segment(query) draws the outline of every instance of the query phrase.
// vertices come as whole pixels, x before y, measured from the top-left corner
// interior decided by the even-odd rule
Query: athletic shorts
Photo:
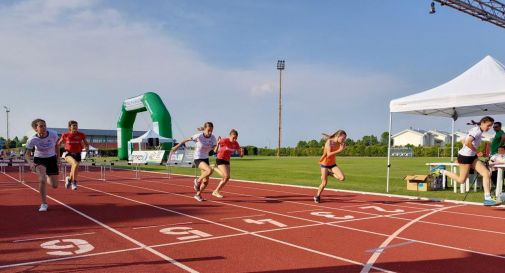
[[[219,165],[230,165],[230,161],[225,160],[221,159],[217,158],[219,159],[216,159],[216,164]]]
[[[34,157],[34,164],[37,165],[41,165],[46,167],[46,175],[58,175],[59,173],[56,156],[51,156],[53,157],[46,158]]]
[[[472,156],[465,156],[458,154],[458,163],[461,164],[472,164],[477,158],[477,156],[476,155]]]
[[[197,168],[201,162],[204,162],[208,165],[210,165],[208,157],[207,159],[196,159],[195,158],[194,163]]]
[[[65,158],[69,156],[73,158],[78,162],[81,162],[81,153],[76,153],[66,152]]]
[[[329,166],[320,164],[322,165],[319,166],[322,168],[330,169],[330,170],[338,165],[334,164]]]

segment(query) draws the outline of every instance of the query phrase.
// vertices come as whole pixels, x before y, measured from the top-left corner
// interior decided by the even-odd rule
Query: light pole
[[[6,112],[6,123],[7,139],[7,148],[9,145],[9,115],[10,109],[6,106],[2,106],[5,108]]]
[[[278,142],[277,153],[277,157],[280,157],[281,139],[282,115],[282,105],[281,101],[282,97],[282,72],[285,68],[285,61],[283,60],[278,60],[277,65],[277,70],[279,70],[279,91],[278,112]]]

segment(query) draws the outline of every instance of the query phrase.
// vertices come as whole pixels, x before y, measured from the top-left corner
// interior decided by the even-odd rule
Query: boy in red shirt
[[[71,165],[71,170],[69,175],[65,179],[65,186],[68,190],[71,186],[73,191],[77,189],[77,173],[79,164],[81,161],[81,152],[84,146],[86,149],[90,146],[86,140],[86,136],[84,133],[78,132],[78,123],[73,120],[69,120],[68,125],[69,131],[63,134],[58,142],[59,147],[63,142],[65,143],[64,147],[65,151],[64,155],[65,161]]]
[[[229,138],[223,138],[225,139],[218,138],[218,144],[215,149],[218,154],[216,159],[217,171],[222,177],[222,178],[216,189],[213,191],[212,195],[219,198],[224,198],[219,192],[230,179],[230,160],[231,156],[234,152],[239,151],[241,158],[243,155],[243,151],[237,141],[238,136],[238,132],[234,129],[232,129],[229,134]]]

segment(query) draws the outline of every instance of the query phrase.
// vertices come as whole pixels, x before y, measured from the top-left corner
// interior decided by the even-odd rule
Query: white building
[[[434,136],[430,133],[426,131],[418,129],[406,129],[392,136],[393,142],[393,146],[405,146],[409,144],[416,146],[428,146],[433,145],[434,141]]]
[[[393,146],[405,146],[408,144],[415,146],[444,146],[451,143],[452,138],[450,133],[442,131],[433,130],[427,131],[419,129],[406,129],[392,136],[393,142]],[[455,137],[455,143],[463,141],[466,137],[468,133],[464,132],[457,131],[454,133]],[[484,132],[482,136],[482,141],[486,141],[491,142],[494,136],[494,131],[492,132]]]

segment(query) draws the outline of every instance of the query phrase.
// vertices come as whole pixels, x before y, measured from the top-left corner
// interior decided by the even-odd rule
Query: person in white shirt
[[[41,205],[38,211],[47,211],[48,207],[46,199],[46,183],[51,185],[54,189],[58,187],[58,175],[59,173],[58,166],[60,162],[60,156],[57,133],[53,131],[47,130],[45,121],[41,119],[35,119],[31,124],[36,133],[27,140],[26,147],[27,151],[25,154],[25,160],[29,163],[31,170],[37,173],[39,182],[39,189],[41,197]],[[35,149],[34,153],[33,162],[32,160],[30,150]]]
[[[460,173],[458,175],[446,170],[440,170],[441,173],[451,178],[461,184],[465,182],[469,174],[471,169],[474,169],[481,175],[484,189],[484,206],[491,206],[499,204],[491,199],[490,190],[490,173],[487,167],[478,158],[484,156],[482,152],[477,151],[482,138],[482,133],[488,131],[493,126],[494,118],[487,116],[485,116],[470,130],[464,141],[463,147],[458,151],[458,160]]]
[[[193,135],[193,136],[182,141],[173,147],[170,151],[174,152],[182,145],[189,141],[195,141],[194,162],[195,166],[199,168],[201,172],[200,177],[194,180],[194,188],[197,194],[193,197],[198,201],[205,201],[201,194],[208,184],[209,178],[213,171],[210,166],[209,159],[209,153],[217,143],[215,136],[212,134],[214,126],[212,122],[206,122],[203,127],[198,128],[198,130],[203,132]]]
[[[505,164],[505,146],[499,146],[497,150],[497,153],[492,156],[491,157],[489,162],[491,173],[491,181],[493,184],[493,186],[496,186],[497,178],[497,171],[494,167],[493,169],[493,165],[504,164]]]

